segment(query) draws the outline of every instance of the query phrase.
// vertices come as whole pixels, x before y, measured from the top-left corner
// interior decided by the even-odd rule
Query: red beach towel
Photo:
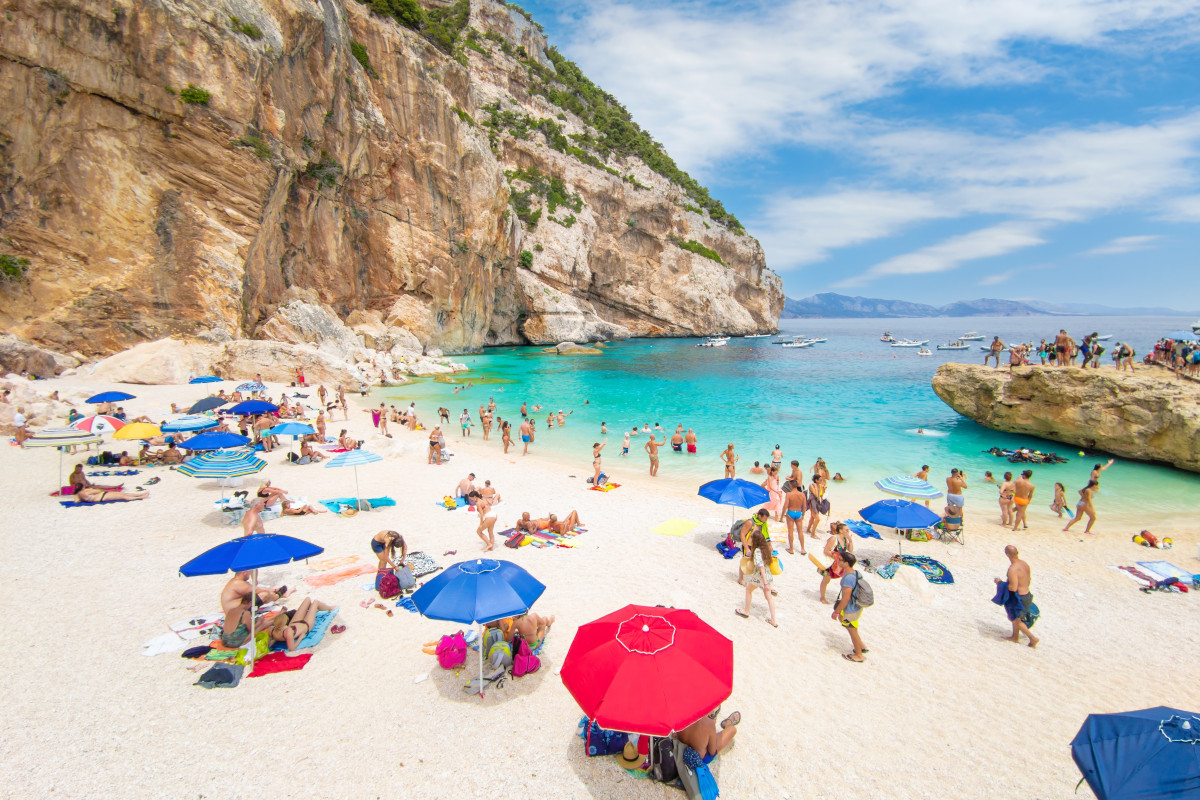
[[[283,652],[272,652],[255,661],[253,670],[248,677],[256,677],[267,674],[287,672],[303,669],[311,658],[313,654],[306,654],[298,656],[288,656]]]

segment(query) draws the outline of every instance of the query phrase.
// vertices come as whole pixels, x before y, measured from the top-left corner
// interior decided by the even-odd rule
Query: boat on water
[[[780,344],[781,348],[805,348],[813,346],[813,342],[801,339],[782,343]]]
[[[980,346],[978,350],[985,352],[990,352],[991,348],[989,344],[989,346]],[[1007,352],[1009,348],[1005,347],[999,352]]]
[[[1109,334],[1110,335],[1103,335],[1095,337],[1095,341],[1107,341],[1111,339],[1113,335]]]
[[[970,349],[970,345],[963,340],[953,341],[946,344],[940,344],[936,346],[936,349],[940,351],[961,351]]]
[[[922,347],[918,352],[918,356],[932,356],[932,352],[927,348]]]
[[[749,339],[766,338],[770,336],[770,334],[750,334],[748,335],[744,335],[743,338]]]
[[[881,342],[892,343],[896,342],[896,339],[891,335],[889,331],[885,331],[880,338]]]
[[[964,341],[981,341],[985,339],[985,336],[973,331],[972,332],[968,332],[959,337],[959,340]]]
[[[729,339],[728,337],[710,337],[703,342],[697,344],[696,347],[722,347],[727,346]]]
[[[814,344],[819,343],[825,343],[829,340],[824,337],[811,337],[806,340]]]
[[[902,339],[893,341],[890,347],[899,348],[915,348],[922,347],[929,344],[929,340],[917,340]]]
[[[1200,321],[1192,323],[1192,329],[1194,334],[1200,337]]]

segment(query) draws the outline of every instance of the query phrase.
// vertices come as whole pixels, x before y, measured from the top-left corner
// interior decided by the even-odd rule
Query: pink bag
[[[436,655],[440,666],[446,669],[454,669],[464,664],[466,659],[466,651],[467,647],[463,632],[460,631],[452,635],[442,637],[436,648]]]
[[[512,676],[516,678],[535,672],[540,668],[540,659],[532,653],[527,643],[523,637],[519,637],[519,643],[518,650],[513,659]]]

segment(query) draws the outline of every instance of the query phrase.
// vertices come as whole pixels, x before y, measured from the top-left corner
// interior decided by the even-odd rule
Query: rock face
[[[213,4],[199,0],[7,0],[0,44],[0,253],[30,259],[26,281],[0,285],[0,327],[51,348],[100,355],[174,335],[221,341],[255,338],[324,346],[327,333],[338,353],[360,344],[331,325],[356,313],[374,313],[392,342],[451,352],[493,344],[774,330],[783,302],[781,287],[756,241],[701,207],[696,191],[672,182],[634,156],[593,144],[596,132],[571,109],[573,94],[534,85],[556,68],[539,28],[494,0],[461,0],[469,13],[448,54],[422,35],[351,0],[267,0]],[[529,195],[528,170],[558,179],[560,191]],[[571,301],[548,304],[547,292]]]
[[[0,374],[13,373],[26,373],[37,378],[50,378],[61,373],[65,370],[79,366],[80,360],[33,345],[14,336],[6,334],[0,337]]]
[[[1012,377],[1004,370],[975,365],[943,364],[932,379],[933,391],[957,412],[991,429],[1027,434],[1084,447],[1098,449],[1131,459],[1162,462],[1193,472],[1200,472],[1200,383],[1177,380],[1164,370],[1146,368],[1132,374],[1106,370],[1033,366],[1018,368]]]

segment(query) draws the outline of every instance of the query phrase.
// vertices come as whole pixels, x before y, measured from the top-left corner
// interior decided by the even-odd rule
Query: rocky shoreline
[[[1165,463],[1190,472],[1200,472],[1200,383],[1180,379],[1164,368],[1139,366],[1136,374],[1112,369],[1057,368],[1037,365],[1016,368],[1010,376],[1009,370],[953,363],[941,365],[931,382],[935,393],[956,412],[993,430],[1031,435],[1141,461]]]

